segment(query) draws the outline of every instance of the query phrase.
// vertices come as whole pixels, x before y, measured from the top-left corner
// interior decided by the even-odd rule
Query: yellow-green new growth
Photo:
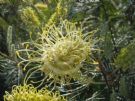
[[[67,7],[65,6],[64,8],[62,5],[62,1],[59,1],[57,4],[56,9],[55,7],[55,12],[52,14],[47,23],[48,27],[49,26],[52,24],[54,24],[58,22],[59,20],[59,18],[63,18],[67,13]]]
[[[42,34],[39,34],[39,39],[36,40],[38,41],[34,41],[30,44],[32,44],[37,48],[36,52],[35,50],[28,50],[28,47],[26,47],[26,50],[25,50],[27,54],[29,59],[28,60],[21,58],[18,52],[17,52],[19,57],[24,60],[20,63],[24,62],[29,61],[26,65],[25,67],[31,63],[36,62],[40,63],[39,67],[38,69],[42,71],[51,78],[55,79],[54,80],[54,82],[61,83],[68,83],[72,78],[76,80],[80,80],[83,81],[82,77],[83,77],[81,72],[80,70],[82,67],[82,62],[86,60],[88,57],[90,53],[90,42],[86,41],[84,36],[86,35],[82,34],[82,33],[81,29],[76,27],[75,23],[68,22],[66,19],[65,21],[61,21],[61,22],[58,26],[54,25],[49,26],[44,29]],[[36,56],[34,57],[33,58],[33,53]],[[19,50],[22,51],[24,50]]]
[[[40,24],[40,22],[38,16],[37,16],[35,11],[30,7],[26,7],[25,9],[24,7],[20,13],[20,15],[21,19],[26,26],[29,26],[33,28],[34,26],[34,28],[39,26]]]
[[[14,86],[11,93],[6,92],[6,94],[4,96],[4,101],[67,101],[64,97],[59,94],[58,92],[54,93],[44,88],[43,88],[40,90],[38,90],[31,85],[25,85],[23,86]]]

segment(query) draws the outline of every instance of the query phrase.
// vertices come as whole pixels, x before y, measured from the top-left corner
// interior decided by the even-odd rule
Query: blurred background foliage
[[[92,48],[96,49],[92,53],[92,58],[99,64],[94,65],[95,69],[94,71],[87,71],[90,75],[94,75],[94,79],[98,83],[85,86],[74,83],[70,85],[64,85],[63,87],[57,88],[62,94],[69,97],[69,101],[135,101],[135,69],[134,71],[135,61],[134,53],[135,45],[135,36],[134,32],[135,24],[135,0],[0,0],[0,91],[1,101],[2,101],[4,92],[7,91],[11,91],[12,86],[20,84],[25,74],[21,68],[17,68],[17,64],[19,61],[16,56],[15,51],[22,48],[21,42],[25,42],[30,40],[30,36],[35,40],[37,36],[37,33],[41,33],[43,28],[52,24],[57,24],[60,20],[60,18],[67,19],[72,22],[77,22],[77,26],[82,26],[84,32],[96,31],[92,37],[93,44]],[[91,68],[94,66],[91,64],[87,64],[85,68]],[[37,78],[38,74],[35,74]],[[47,85],[46,83],[42,86]]]

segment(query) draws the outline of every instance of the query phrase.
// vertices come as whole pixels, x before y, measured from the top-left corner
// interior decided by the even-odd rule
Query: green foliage
[[[135,45],[134,41],[132,42],[126,47],[122,48],[115,61],[115,63],[118,68],[122,68],[124,71],[130,68],[134,68],[135,58],[134,59],[135,55],[134,53]]]
[[[21,69],[19,68],[17,68],[17,63],[14,61],[6,58],[10,58],[8,57],[3,57],[6,55],[2,56],[0,54],[0,90],[1,88],[0,96],[0,100],[3,101],[3,96],[5,93],[3,92],[7,91],[11,91],[12,90],[12,86],[15,85],[17,85],[21,83],[23,75]]]
[[[0,22],[0,27],[4,29],[5,30],[7,30],[8,26],[7,22],[2,18],[0,16],[0,20],[1,24]]]
[[[127,98],[129,98],[128,85],[128,83],[126,81],[126,77],[122,76],[124,77],[121,77],[120,82],[120,86],[119,91],[121,95]]]
[[[117,99],[117,94],[113,89],[113,91],[110,97],[110,101],[116,101]]]

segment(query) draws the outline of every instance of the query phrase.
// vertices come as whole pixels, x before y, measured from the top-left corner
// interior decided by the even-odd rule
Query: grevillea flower
[[[22,86],[13,86],[13,88],[11,92],[12,93],[6,92],[6,94],[4,96],[4,101],[68,101],[62,96],[61,96],[59,92],[56,92],[54,93],[50,91],[45,88],[40,89],[42,90],[37,90],[36,88],[31,85],[26,85]]]
[[[90,52],[90,43],[85,37],[86,34],[82,34],[82,32],[80,28],[77,28],[75,23],[72,23],[66,20],[64,20],[58,25],[52,25],[47,27],[43,29],[43,33],[41,34],[39,34],[39,38],[35,41],[29,42],[34,46],[36,50],[30,49],[27,48],[28,44],[26,45],[26,49],[17,51],[18,56],[23,60],[21,63],[28,61],[28,65],[27,63],[25,67],[27,67],[30,63],[37,62],[41,65],[38,66],[38,68],[51,78],[55,79],[54,80],[54,82],[65,83],[70,82],[70,81],[72,78],[76,80],[86,81],[85,80],[83,77],[80,69],[83,67],[82,64],[89,56]],[[27,53],[28,57],[28,59],[26,59],[22,58],[19,54],[19,51],[24,51]]]

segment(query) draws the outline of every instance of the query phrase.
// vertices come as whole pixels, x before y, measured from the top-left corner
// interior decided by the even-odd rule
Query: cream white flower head
[[[61,83],[65,83],[70,82],[71,79],[80,80],[82,80],[82,74],[80,69],[82,68],[82,62],[86,60],[90,53],[90,46],[89,41],[85,39],[85,34],[82,34],[82,32],[81,28],[76,27],[76,24],[68,21],[66,20],[62,21],[57,26],[55,25],[48,26],[43,29],[43,33],[41,34],[39,34],[39,38],[35,41],[32,44],[38,49],[34,50],[30,50],[26,49],[26,53],[28,54],[28,57],[32,57],[27,60],[23,59],[23,61],[28,61],[29,63],[25,65],[27,65],[33,62],[37,62],[41,64],[38,69],[42,71],[51,78],[53,78],[54,82]],[[37,54],[33,57],[32,56],[31,54]],[[32,52],[30,55],[30,53],[28,52]]]

